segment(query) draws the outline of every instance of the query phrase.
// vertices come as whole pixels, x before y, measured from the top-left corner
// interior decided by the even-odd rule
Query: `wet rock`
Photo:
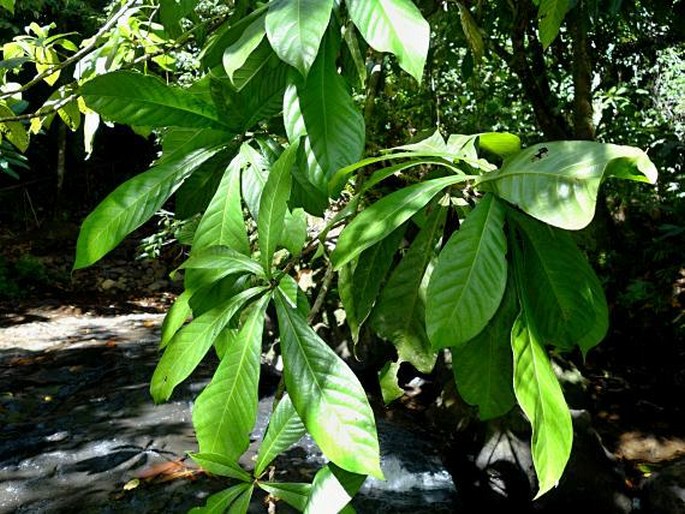
[[[653,514],[685,514],[685,458],[681,458],[673,463],[668,465],[659,471],[651,475],[645,482],[642,487],[643,495],[641,507],[641,512]]]

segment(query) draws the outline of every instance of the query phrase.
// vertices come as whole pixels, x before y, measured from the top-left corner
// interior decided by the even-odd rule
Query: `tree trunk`
[[[572,33],[573,71],[574,96],[573,107],[573,135],[575,139],[593,140],[595,136],[595,130],[593,118],[592,95],[592,64],[590,60],[589,45],[587,34],[587,12],[584,0],[579,0],[569,19]]]

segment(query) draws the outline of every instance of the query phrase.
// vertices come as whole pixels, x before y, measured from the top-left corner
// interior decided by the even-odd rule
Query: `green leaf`
[[[451,349],[453,374],[460,394],[467,403],[478,406],[480,419],[487,420],[501,416],[510,410],[516,402],[513,389],[513,363],[510,340],[512,327],[518,313],[518,306],[516,296],[516,287],[511,277],[499,308],[484,330],[461,347]]]
[[[212,345],[218,334],[224,328],[247,301],[266,290],[266,287],[254,287],[239,293],[215,307],[202,314],[178,332],[168,344],[156,368],[151,381],[151,393],[155,402],[160,402],[168,399],[177,385],[187,378],[197,366]]]
[[[246,232],[241,203],[240,179],[243,162],[241,155],[237,155],[228,166],[215,194],[205,212],[196,231],[193,243],[193,252],[205,248],[216,245],[227,246],[245,255],[250,255],[250,247]]]
[[[540,40],[544,49],[550,46],[559,33],[560,26],[566,15],[573,5],[569,0],[540,0],[538,14]]]
[[[237,70],[244,66],[251,54],[258,48],[265,36],[264,21],[264,17],[259,17],[247,27],[238,40],[234,43],[228,46],[224,51],[222,61],[224,70],[231,81],[235,86],[234,75]]]
[[[330,33],[322,42],[319,54],[310,71],[306,81],[298,81],[296,89],[288,88],[284,97],[284,122],[291,142],[306,134],[305,149],[309,159],[314,159],[309,164],[309,181],[321,191],[328,191],[328,181],[338,169],[347,166],[361,158],[364,146],[365,136],[364,120],[349,93],[343,78],[337,72],[336,61],[338,43]]]
[[[352,371],[314,331],[300,312],[290,307],[281,293],[277,293],[275,300],[280,330],[286,389],[291,396],[294,405],[308,431],[326,457],[344,469],[355,473],[366,474],[381,478],[379,448],[374,417],[363,388]]]
[[[242,179],[242,196],[251,216],[256,222],[258,219],[259,207],[261,196],[269,174],[270,163],[263,155],[253,148],[247,143],[243,143],[240,149],[240,153],[248,164],[243,172]]]
[[[14,14],[14,12],[15,0],[0,0],[0,6],[8,11],[12,14]]]
[[[189,301],[191,295],[191,291],[185,289],[176,299],[167,313],[162,324],[161,331],[161,337],[160,348],[163,349],[169,342],[190,316],[191,312]]]
[[[492,191],[500,197],[517,206],[535,218],[557,227],[572,230],[583,229],[593,219],[599,186],[602,178],[611,176],[643,182],[655,183],[657,176],[656,168],[643,151],[633,147],[599,143],[588,141],[562,141],[535,145],[523,150],[504,162],[498,171],[484,175],[476,185],[483,190]]]
[[[425,330],[425,288],[421,285],[425,283],[427,266],[435,256],[435,245],[442,232],[447,210],[436,206],[432,211],[424,227],[419,233],[405,255],[395,269],[380,295],[372,320],[373,329],[383,338],[392,341],[398,352],[399,362],[409,362],[421,372],[430,373],[434,365],[437,353],[432,349]]]
[[[307,220],[305,211],[301,208],[291,210],[287,210],[284,220],[284,227],[282,236],[279,245],[284,247],[294,256],[298,256],[302,251],[305,245],[307,238]]]
[[[288,147],[273,165],[261,195],[257,225],[261,259],[268,276],[270,276],[272,260],[275,250],[283,235],[284,221],[287,210],[287,203],[290,193],[292,180],[291,169],[295,162],[298,146],[297,141]]]
[[[311,484],[305,483],[281,483],[259,482],[256,484],[262,489],[271,495],[285,502],[296,509],[301,512],[305,509],[312,488]]]
[[[121,242],[124,237],[147,221],[164,203],[191,172],[218,152],[222,147],[196,149],[177,161],[168,161],[128,180],[109,195],[90,213],[83,223],[79,235],[74,269],[84,268],[96,262]]]
[[[218,187],[226,171],[226,159],[228,151],[221,152],[194,171],[176,192],[175,199],[175,203],[176,207],[175,214],[178,219],[188,220],[197,214],[204,213],[215,194]],[[196,230],[199,223],[198,219],[194,229]]]
[[[353,309],[355,318],[362,324],[366,321],[375,303],[382,284],[388,271],[393,263],[393,257],[402,241],[406,226],[401,226],[387,237],[360,253],[353,275],[351,288]]]
[[[171,36],[175,38],[182,34],[182,30],[179,24],[182,18],[190,14],[197,4],[197,0],[160,0],[159,6],[160,8],[160,20],[166,32]]]
[[[538,478],[539,488],[536,498],[540,497],[558,484],[570,455],[573,437],[571,417],[560,386],[544,349],[531,330],[524,312],[514,323],[511,335],[514,363],[514,388],[517,400],[532,425],[532,451],[534,467]]]
[[[528,307],[528,322],[534,326],[538,338],[543,345],[553,345],[563,350],[570,350],[578,344],[584,353],[601,341],[608,329],[608,307],[600,281],[587,261],[580,251],[569,233],[545,225],[510,209],[509,216],[522,233],[519,245],[514,246],[515,256],[520,264],[517,268],[522,293]]]
[[[128,71],[117,71],[98,76],[83,85],[80,92],[89,107],[111,121],[133,125],[141,125],[151,127],[164,127],[175,126],[202,129],[210,128],[222,130],[231,130],[231,126],[223,122],[214,106],[201,100],[189,91],[168,86],[156,77]]]
[[[429,45],[430,35],[430,28],[428,23],[411,0],[348,0],[347,5],[350,16],[366,41],[377,51],[393,53],[398,59],[400,66],[417,80],[421,82]]]
[[[165,131],[162,137],[162,157],[155,163],[159,165],[169,162],[177,161],[187,154],[199,149],[222,145],[227,145],[232,139],[234,134],[228,132],[209,129],[191,129],[179,127],[171,127]]]
[[[434,348],[459,347],[482,331],[495,313],[502,299],[507,280],[506,241],[504,230],[505,208],[493,195],[486,195],[468,216],[458,231],[454,233],[440,253],[436,267],[431,277],[427,292],[426,325],[428,336]]]
[[[467,176],[450,176],[422,182],[406,187],[383,198],[371,206],[363,210],[341,233],[334,251],[331,256],[331,260],[336,269],[358,256],[363,251],[388,235],[426,205],[431,199],[448,186],[468,180]]]
[[[503,158],[509,157],[521,151],[521,141],[519,137],[513,134],[504,132],[487,132],[483,133],[477,134],[479,148],[490,152]]]
[[[254,484],[250,484],[248,488],[244,491],[241,494],[230,506],[228,510],[227,514],[247,514],[250,504],[254,490]]]
[[[264,271],[262,267],[259,263],[229,247],[223,246],[209,246],[193,252],[189,258],[179,266],[179,269],[214,269],[222,271],[213,276],[213,280],[217,280],[221,277],[236,273],[250,273],[260,276],[264,276]]]
[[[275,0],[269,4],[269,10],[266,16],[266,32],[271,45],[280,59],[297,69],[303,76],[307,76],[309,70],[317,56],[320,44],[329,22],[333,5],[333,0]]]
[[[358,342],[360,330],[360,323],[356,316],[356,312],[353,293],[353,286],[354,262],[349,262],[338,269],[338,282],[337,284],[338,294],[344,308],[346,321],[351,333],[354,344]]]
[[[408,152],[414,152],[429,153],[435,155],[448,154],[448,148],[444,139],[441,134],[439,129],[436,129],[430,136],[414,143],[393,147],[392,150],[402,150]]]
[[[196,507],[190,510],[187,514],[223,514],[233,503],[237,501],[240,496],[252,489],[252,485],[248,483],[242,483],[233,486],[221,492],[214,494],[208,498],[204,507]]]
[[[387,405],[393,401],[403,396],[405,391],[399,386],[397,374],[400,366],[400,362],[394,362],[388,361],[379,372],[379,382],[384,403]]]
[[[222,355],[220,363],[210,383],[197,398],[193,410],[193,422],[199,447],[201,453],[216,453],[237,460],[249,446],[251,433],[257,417],[258,395],[258,388],[264,319],[267,304],[270,299],[268,295],[261,298],[249,307],[250,311],[236,338],[232,340]]]
[[[284,395],[278,403],[270,418],[268,426],[258,452],[254,475],[257,477],[261,476],[275,457],[284,452],[303,437],[306,432],[305,428],[293,405],[289,395]]]
[[[278,286],[279,290],[284,296],[292,308],[298,307],[297,306],[299,290],[299,287],[295,279],[288,275],[284,275],[280,280]]]
[[[23,153],[28,148],[29,142],[29,137],[25,127],[21,122],[18,121],[0,122],[0,138],[5,137],[18,149]],[[0,103],[0,117],[7,118],[15,117],[15,112],[4,103]]]
[[[482,59],[484,51],[484,45],[482,35],[480,29],[468,8],[459,2],[457,4],[459,12],[460,22],[470,50],[473,56],[473,59],[477,62]]]
[[[252,482],[252,476],[241,468],[235,461],[230,459],[223,455],[200,453],[189,453],[190,457],[203,469],[209,473],[214,475],[223,476],[246,482]]]
[[[317,514],[326,512],[335,513],[340,512],[350,501],[359,490],[367,476],[349,472],[337,466],[333,463],[329,463],[318,471],[313,481],[309,500],[303,514]]]

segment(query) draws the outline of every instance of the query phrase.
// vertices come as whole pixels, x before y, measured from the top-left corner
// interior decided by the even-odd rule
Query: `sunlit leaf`
[[[201,507],[196,507],[190,510],[188,514],[222,514],[227,511],[232,504],[247,491],[252,489],[252,485],[248,483],[240,483],[218,493],[214,494],[208,498],[206,504]]]
[[[202,453],[189,453],[190,457],[203,469],[209,473],[214,475],[223,476],[246,482],[250,482],[252,478],[251,475],[241,468],[235,461],[223,455]]]
[[[309,514],[338,513],[346,506],[358,491],[365,480],[367,476],[349,472],[337,466],[333,463],[329,463],[318,471],[313,481],[310,496],[303,514]]]
[[[558,35],[561,24],[569,10],[573,7],[573,3],[569,0],[540,0],[538,13],[540,41],[545,49],[548,47]]]
[[[235,84],[234,77],[235,72],[243,66],[251,55],[257,48],[265,37],[264,21],[264,17],[259,17],[247,27],[238,40],[226,48],[224,52],[222,61],[224,69],[229,79]]]
[[[296,509],[300,512],[304,511],[306,505],[311,491],[312,485],[307,483],[282,483],[258,482],[259,487],[271,495],[285,502]]]
[[[397,374],[399,370],[400,364],[399,362],[394,362],[388,361],[379,372],[379,382],[384,403],[388,404],[404,395],[404,390],[399,386]]]
[[[161,337],[160,348],[164,348],[182,326],[187,320],[191,314],[191,310],[188,302],[192,291],[186,290],[177,297],[165,316],[161,330]]]
[[[179,266],[179,269],[215,269],[221,271],[213,276],[213,280],[217,280],[222,277],[234,273],[245,272],[254,274],[258,276],[264,276],[264,270],[259,263],[229,247],[216,245],[204,248],[193,252],[190,257]]]
[[[274,458],[285,451],[302,438],[305,434],[306,430],[302,422],[293,405],[289,395],[284,395],[278,403],[269,420],[269,424],[259,449],[255,466],[255,476],[260,477]]]

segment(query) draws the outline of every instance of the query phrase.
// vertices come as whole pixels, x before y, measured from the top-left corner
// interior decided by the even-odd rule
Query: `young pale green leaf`
[[[202,314],[178,332],[168,344],[156,368],[152,378],[150,387],[153,398],[157,403],[168,399],[177,385],[187,378],[200,362],[211,346],[218,334],[230,321],[246,302],[255,296],[265,291],[266,287],[254,287],[237,294],[228,300]]]
[[[284,121],[288,130],[288,135],[291,142],[303,135],[303,128],[306,132],[305,150],[313,161],[309,163],[309,181],[321,191],[327,191],[329,180],[338,169],[347,166],[361,158],[364,146],[365,136],[364,120],[350,95],[343,79],[337,72],[336,62],[338,45],[333,35],[329,34],[323,39],[319,54],[310,71],[306,81],[297,81],[296,95],[292,95],[292,89],[287,90],[284,99]]]
[[[298,441],[305,435],[306,431],[305,427],[302,422],[293,405],[289,395],[284,395],[278,403],[270,418],[268,426],[262,442],[259,448],[254,474],[257,478],[262,475],[268,466],[276,456],[285,451]]]
[[[98,76],[83,85],[79,91],[89,107],[107,119],[124,124],[154,127],[169,127],[174,126],[201,129],[211,128],[221,130],[230,130],[231,127],[222,120],[214,106],[201,100],[190,92],[182,89],[168,86],[158,78],[128,71],[116,71],[108,74]]]
[[[280,59],[297,69],[303,76],[307,76],[309,70],[317,56],[320,44],[330,20],[334,0],[275,0],[269,4],[269,10],[266,17],[266,32],[272,47]]]
[[[193,252],[189,258],[179,266],[179,269],[211,269],[220,270],[220,273],[213,275],[213,282],[224,276],[237,273],[250,273],[260,276],[264,276],[264,271],[262,267],[259,263],[229,247],[225,246],[210,246],[201,248],[197,252],[193,247]]]
[[[539,488],[536,499],[556,486],[563,473],[572,448],[573,430],[570,413],[566,404],[561,387],[555,375],[545,350],[535,336],[526,320],[525,310],[515,321],[511,335],[514,364],[514,389],[517,400],[532,426],[532,453],[535,470],[538,478]]]
[[[190,453],[190,457],[204,470],[213,475],[223,476],[246,482],[252,482],[252,476],[244,470],[233,460],[223,455],[216,454]]]
[[[388,361],[379,372],[379,383],[381,390],[383,400],[386,405],[403,396],[405,391],[399,386],[397,374],[401,363]]]
[[[431,347],[425,328],[425,290],[424,286],[428,265],[435,256],[435,246],[444,226],[446,210],[436,206],[430,214],[424,227],[419,233],[403,258],[392,273],[380,296],[373,314],[372,325],[375,331],[382,337],[393,342],[397,350],[400,362],[409,362],[422,372],[429,373],[433,368],[437,354]]]
[[[252,489],[252,485],[248,483],[240,483],[218,493],[214,494],[208,498],[206,504],[201,507],[196,507],[190,510],[187,514],[223,514],[244,494]]]
[[[290,307],[282,294],[277,293],[275,300],[280,332],[286,389],[291,396],[293,404],[304,424],[326,457],[342,468],[353,473],[368,474],[381,478],[379,447],[374,417],[363,388],[354,374],[344,362],[313,330],[299,311]]]
[[[517,206],[532,216],[550,225],[570,230],[582,229],[589,224],[594,215],[598,190],[602,179],[611,176],[643,182],[655,183],[657,177],[656,168],[643,151],[633,147],[599,143],[588,141],[560,141],[535,145],[523,150],[504,162],[499,170],[482,176],[477,185],[480,189],[494,192],[500,197]]]
[[[480,419],[485,420],[495,418],[505,414],[513,407],[516,401],[513,389],[513,364],[510,339],[512,327],[518,313],[518,306],[516,298],[516,289],[512,278],[510,278],[501,303],[497,311],[484,330],[461,347],[451,349],[453,374],[460,394],[467,403],[478,406]]]
[[[259,207],[259,216],[257,222],[257,226],[261,258],[264,267],[269,277],[271,272],[271,262],[276,248],[282,237],[285,217],[287,210],[287,202],[290,194],[292,179],[291,170],[295,162],[298,147],[297,140],[288,147],[273,165],[261,196]]]
[[[188,290],[184,290],[176,299],[167,313],[162,324],[161,331],[161,336],[160,349],[165,348],[169,342],[190,316],[191,310],[189,302],[192,293]]]
[[[506,158],[516,154],[521,150],[521,141],[519,137],[513,134],[505,132],[484,132],[476,135],[479,148],[485,150],[501,157]]]
[[[22,123],[18,121],[0,122],[0,138],[5,137],[18,149],[23,153],[28,148],[29,142],[28,132]],[[0,117],[5,118],[11,118],[15,116],[15,112],[3,102],[4,103],[0,103]]]
[[[271,495],[285,502],[296,509],[300,512],[304,511],[311,491],[311,484],[305,483],[281,483],[259,482],[256,484],[262,489]]]
[[[307,220],[305,211],[301,208],[291,210],[287,210],[284,220],[284,227],[282,236],[279,245],[285,248],[294,256],[298,256],[302,251],[305,246],[307,238]]]
[[[400,66],[417,80],[421,82],[429,45],[430,29],[428,22],[424,19],[419,10],[411,0],[348,0],[347,5],[350,16],[366,41],[377,51],[393,53],[398,59]]]
[[[269,298],[266,294],[249,307],[250,311],[236,338],[225,348],[219,365],[210,383],[197,398],[193,410],[192,418],[200,453],[216,453],[237,461],[250,444],[250,434],[256,421],[258,400],[258,388],[264,316]]]
[[[250,484],[248,488],[242,492],[230,506],[226,514],[247,514],[250,504],[254,490],[254,484]]]
[[[539,33],[540,41],[545,49],[548,48],[557,36],[562,23],[566,15],[574,4],[569,0],[540,0],[538,13],[539,27]]]
[[[329,463],[318,471],[313,481],[310,496],[305,508],[304,514],[337,514],[345,507],[359,490],[367,476],[349,472],[337,466],[333,463]]]
[[[355,258],[363,251],[377,242],[386,237],[421,209],[442,190],[451,185],[468,180],[468,176],[449,176],[423,182],[404,188],[385,197],[361,212],[342,232],[339,238],[335,249],[331,256],[331,260],[336,269]]]
[[[536,333],[543,345],[552,345],[567,351],[579,344],[584,353],[601,341],[608,329],[608,307],[600,281],[586,259],[580,251],[569,233],[545,225],[511,209],[509,215],[523,235],[514,249],[521,291],[527,306],[528,320],[535,328]]]
[[[122,241],[124,237],[147,221],[164,203],[191,172],[218,152],[222,147],[196,149],[177,161],[168,161],[128,180],[109,195],[91,212],[82,224],[77,244],[76,258],[74,269],[84,268],[96,262]]]
[[[224,175],[197,228],[193,242],[193,252],[213,246],[227,246],[245,255],[250,255],[250,247],[245,227],[241,204],[240,179],[243,162],[241,155],[237,155],[231,162],[227,168]]]
[[[234,75],[237,70],[244,66],[249,57],[257,48],[265,37],[264,16],[258,18],[248,26],[237,41],[226,48],[223,54],[222,63],[228,77],[235,86]]]
[[[427,292],[426,325],[428,336],[434,348],[459,347],[480,333],[495,313],[501,301],[507,281],[506,242],[504,231],[505,207],[492,195],[486,195],[466,219],[459,230],[453,234],[440,253],[436,267],[431,277]]]
[[[360,324],[364,323],[370,314],[386,275],[393,263],[393,257],[402,241],[406,229],[404,225],[393,231],[390,235],[364,251],[360,254],[353,274],[351,287],[354,315]]]

